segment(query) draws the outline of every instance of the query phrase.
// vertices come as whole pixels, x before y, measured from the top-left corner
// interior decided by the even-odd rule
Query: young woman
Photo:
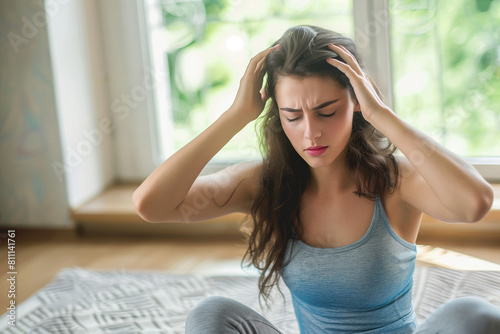
[[[133,194],[135,209],[145,219],[152,222],[196,222],[235,212],[249,213],[254,221],[245,257],[261,270],[259,286],[262,297],[268,298],[270,290],[282,278],[290,290],[301,333],[414,333],[417,327],[411,296],[417,237],[422,213],[446,222],[475,222],[482,218],[492,206],[493,194],[491,186],[466,162],[399,118],[382,100],[376,87],[365,73],[353,41],[337,33],[313,26],[300,26],[289,29],[273,46],[252,58],[242,79],[234,104],[207,129],[158,167]],[[281,333],[257,312],[231,299],[213,296],[203,301],[190,312],[186,324],[186,333]],[[418,329],[418,333],[492,333],[500,328],[500,308],[476,298],[461,298],[443,305]],[[204,166],[238,131],[261,114],[268,99],[270,103],[261,120],[263,161],[239,163],[213,175],[199,176]],[[393,156],[396,146],[404,156]],[[265,89],[261,91],[265,72],[267,76]]]

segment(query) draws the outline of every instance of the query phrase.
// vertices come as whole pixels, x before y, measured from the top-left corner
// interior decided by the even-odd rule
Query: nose
[[[321,132],[320,125],[312,118],[314,117],[307,116],[306,115],[304,124],[305,126],[304,132],[305,138],[309,140],[314,141],[321,136]]]

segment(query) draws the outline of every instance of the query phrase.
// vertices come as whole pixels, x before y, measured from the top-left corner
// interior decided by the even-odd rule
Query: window
[[[500,86],[500,2],[489,0],[426,1],[420,0],[390,0],[390,9],[392,44],[392,59],[394,79],[394,101],[395,111],[405,120],[433,137],[451,150],[465,157],[498,157],[500,152],[500,97],[498,93]]]
[[[290,26],[300,24],[312,24],[326,27],[354,38],[368,68],[386,97],[386,101],[403,119],[431,136],[453,151],[464,156],[489,180],[500,180],[500,95],[496,94],[500,86],[500,30],[500,2],[491,0],[459,0],[451,2],[432,0],[367,0],[363,1],[291,0],[257,0],[253,1],[233,0],[143,0],[151,63],[155,73],[166,73],[165,85],[156,85],[154,120],[159,163],[165,159],[202,131],[230,106],[236,93],[240,79],[250,58],[273,42]],[[252,122],[231,140],[214,158],[209,165],[229,164],[239,160],[260,158]]]
[[[251,1],[235,0],[231,1],[201,0],[168,1],[148,0],[147,5],[152,39],[151,44],[154,49],[156,66],[163,67],[168,74],[169,87],[167,92],[159,92],[170,101],[164,108],[157,109],[158,129],[162,148],[160,154],[163,160],[180,148],[215,121],[232,103],[236,94],[240,79],[251,57],[260,51],[270,46],[290,26],[301,24],[312,24],[328,28],[353,37],[352,2],[343,0],[259,0]],[[214,157],[213,162],[229,163],[240,160],[260,158],[253,121],[239,133]]]

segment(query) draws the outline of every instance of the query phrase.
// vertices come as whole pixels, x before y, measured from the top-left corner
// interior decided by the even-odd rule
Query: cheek
[[[295,130],[287,124],[286,125],[286,121],[284,122],[282,122],[282,127],[285,134],[292,143],[293,141],[294,136],[296,132],[297,131],[293,131]]]
[[[348,140],[351,135],[352,129],[352,121],[347,117],[343,117],[342,119],[338,118],[334,121],[333,121],[324,129],[323,134],[324,137],[334,141],[345,142],[343,141]]]
[[[286,135],[287,133],[287,136],[289,131],[290,133],[290,124],[286,119],[284,116],[280,115],[279,117],[281,125],[282,128]]]
[[[338,116],[340,116],[336,125],[338,126],[338,130],[344,132],[348,131],[350,132],[352,128],[352,125],[353,117],[352,113],[346,112],[341,115]]]
[[[282,127],[283,131],[290,142],[294,148],[297,141],[298,140],[300,140],[301,135],[300,130],[301,129],[293,124],[287,124],[288,122],[287,121],[282,119]]]

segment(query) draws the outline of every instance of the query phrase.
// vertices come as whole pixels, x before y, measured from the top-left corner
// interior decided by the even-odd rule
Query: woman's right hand
[[[240,85],[235,99],[230,109],[231,111],[248,120],[249,122],[257,118],[263,110],[268,96],[261,95],[261,91],[265,70],[264,66],[266,57],[270,52],[278,48],[280,45],[275,45],[257,54],[251,59],[243,76],[240,81]]]

